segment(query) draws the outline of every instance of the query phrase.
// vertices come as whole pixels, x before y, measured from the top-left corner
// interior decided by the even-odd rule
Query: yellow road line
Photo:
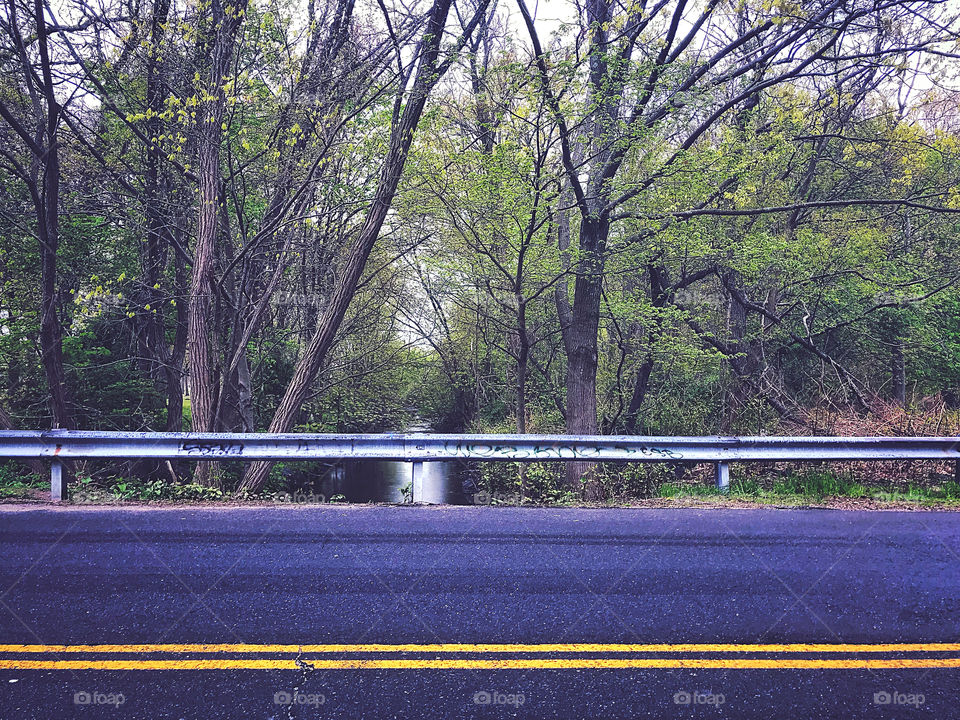
[[[716,652],[787,653],[867,653],[890,652],[960,652],[960,643],[814,644],[699,644],[693,643],[671,644],[613,644],[591,643],[556,644],[308,644],[301,645],[281,644],[118,644],[44,645],[0,644],[0,653],[302,653],[547,653],[712,653]]]
[[[960,668],[960,658],[840,659],[758,659],[736,658],[732,659],[676,658],[580,658],[501,659],[384,659],[306,660],[317,670],[509,670],[618,669],[894,669]],[[279,670],[295,670],[298,666],[294,659],[245,659],[135,660],[0,660],[0,670],[238,670],[242,669]]]

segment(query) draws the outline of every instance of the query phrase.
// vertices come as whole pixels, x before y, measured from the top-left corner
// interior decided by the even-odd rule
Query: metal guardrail
[[[915,460],[960,460],[960,437],[721,437],[717,436],[693,437],[533,435],[367,434],[290,434],[152,433],[54,430],[50,431],[0,431],[0,458],[50,458],[52,498],[58,501],[62,494],[61,459],[158,459],[200,461],[312,460],[321,459],[377,459],[413,462],[413,498],[422,497],[422,462],[463,459],[472,460],[537,462],[546,461],[704,462],[716,463],[717,486],[726,491],[729,485],[729,463],[746,461]]]

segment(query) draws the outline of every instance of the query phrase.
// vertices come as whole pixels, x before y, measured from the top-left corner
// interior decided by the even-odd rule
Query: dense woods
[[[865,434],[946,433],[960,405],[960,147],[958,17],[949,3],[925,0],[592,0],[533,4],[525,0],[200,0],[112,0],[53,4],[43,0],[3,0],[0,23],[0,424],[8,428],[348,432],[400,430],[419,422],[441,431],[652,434],[825,433],[852,427]],[[238,470],[203,464],[192,481],[229,490],[260,491],[272,468],[256,463]],[[607,476],[588,464],[568,463],[565,478],[519,478],[602,497]],[[140,474],[186,482],[190,467],[137,467]],[[900,428],[882,424],[899,407]]]

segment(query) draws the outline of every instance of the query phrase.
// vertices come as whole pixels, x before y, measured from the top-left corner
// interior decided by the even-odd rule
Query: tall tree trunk
[[[529,354],[529,342],[525,327],[521,326],[520,331],[520,346],[517,361],[517,376],[516,380],[517,396],[517,411],[516,424],[518,433],[523,434],[527,432],[527,385]]]
[[[559,101],[550,86],[550,68],[525,1],[517,2],[532,42],[542,90],[558,125],[566,188],[574,197],[580,216],[580,228],[575,277],[573,306],[557,293],[565,351],[567,356],[566,383],[567,396],[566,429],[568,434],[596,434],[598,428],[596,382],[598,366],[598,336],[605,253],[611,220],[611,184],[624,156],[614,152],[610,131],[621,122],[618,117],[622,91],[618,72],[610,73],[609,63],[613,54],[609,33],[612,28],[612,5],[604,0],[588,0],[584,7],[590,35],[588,55],[589,76],[588,115],[580,130],[573,131],[564,118]],[[582,487],[587,499],[598,498],[601,491],[595,475],[596,464],[591,462],[567,462],[566,467],[566,486],[576,492]],[[581,166],[580,157],[589,159],[590,166]],[[568,323],[563,319],[569,306]],[[581,181],[584,170],[587,177]]]
[[[159,145],[148,146],[144,182],[144,205],[146,224],[142,254],[143,277],[146,299],[143,305],[150,304],[151,311],[143,312],[145,354],[151,361],[151,375],[157,376],[166,397],[166,414],[165,431],[180,432],[183,428],[183,362],[185,357],[188,301],[186,292],[185,261],[177,252],[173,256],[174,267],[173,294],[176,301],[174,321],[174,339],[172,348],[167,345],[164,301],[168,291],[163,288],[165,271],[174,241],[170,210],[170,180],[162,170],[163,154]],[[171,0],[155,0],[151,17],[150,51],[146,71],[146,99],[152,115],[147,120],[147,137],[152,139],[160,135],[164,127],[161,119],[166,97],[161,57]]]
[[[655,362],[653,352],[653,346],[660,335],[656,321],[651,326],[645,329],[646,341],[649,348],[646,352],[638,368],[629,404],[625,416],[625,429],[628,434],[636,434],[639,423],[640,411],[646,398],[650,384],[650,379]],[[666,269],[658,263],[650,263],[648,267],[649,283],[650,288],[649,293],[651,304],[657,308],[665,308],[667,301],[667,287],[668,282]]]
[[[5,29],[18,41],[23,81],[33,114],[25,123],[0,99],[0,114],[29,149],[33,157],[28,169],[14,163],[15,171],[27,185],[34,206],[41,262],[39,343],[41,356],[40,361],[46,379],[52,427],[75,430],[76,422],[65,375],[62,338],[63,331],[58,309],[57,259],[59,248],[59,209],[60,175],[58,133],[62,110],[57,98],[48,43],[49,31],[45,18],[43,0],[34,0],[33,11],[36,33],[35,43],[39,57],[39,73],[28,58],[24,39],[32,34],[23,32],[18,19],[18,4],[9,3]],[[73,463],[64,462],[64,483],[65,489],[73,470]]]
[[[518,291],[514,294],[518,305],[517,321],[518,333],[517,374],[516,382],[517,396],[517,411],[516,424],[518,433],[523,434],[527,433],[527,383],[530,346],[530,340],[526,320],[526,303],[523,299],[522,294]],[[525,463],[521,463],[519,473],[521,499],[525,498],[527,493],[527,467]]]
[[[567,392],[566,432],[573,435],[594,435],[598,432],[596,383],[598,367],[598,333],[602,292],[603,252],[609,230],[609,220],[590,218],[582,221],[580,233],[580,257],[575,269],[576,275],[570,325],[566,328],[564,337],[567,354],[566,388]],[[566,463],[566,483],[568,488],[583,492],[587,499],[597,499],[601,493],[595,478],[596,463],[579,461]]]
[[[724,395],[723,412],[720,424],[720,430],[722,434],[730,434],[735,424],[736,417],[744,399],[740,383],[740,377],[746,373],[746,358],[733,355],[730,359],[730,365],[734,372],[734,376],[725,389]],[[733,294],[730,294],[727,310],[728,342],[737,352],[742,352],[747,329],[747,312],[745,306],[736,300]],[[740,290],[740,281],[739,274],[735,270],[731,270],[726,273],[725,279],[733,286]]]
[[[636,434],[640,423],[640,412],[650,387],[650,379],[654,365],[654,358],[652,352],[647,352],[638,369],[629,405],[625,417],[625,430],[627,434]]]
[[[241,0],[227,9],[220,0],[213,0],[211,10],[213,41],[206,92],[209,97],[205,101],[200,123],[198,150],[199,210],[197,238],[194,250],[192,282],[188,313],[188,343],[192,430],[196,432],[214,431],[217,394],[215,366],[216,362],[212,338],[213,304],[215,288],[216,242],[219,227],[220,147],[223,137],[222,126],[226,101],[223,85],[232,60],[236,34],[246,6],[246,0]],[[217,467],[212,463],[202,463],[198,466],[196,478],[199,483],[219,487]]]
[[[146,224],[142,262],[144,270],[143,283],[146,289],[146,304],[152,309],[144,314],[146,354],[152,362],[151,375],[160,375],[167,397],[167,412],[166,429],[174,427],[179,431],[182,420],[182,391],[179,368],[174,365],[174,357],[167,347],[164,317],[164,301],[163,276],[171,243],[168,213],[169,201],[161,182],[161,149],[154,143],[148,148],[144,185],[144,204]],[[161,70],[162,45],[170,7],[170,0],[155,0],[151,18],[150,51],[146,71],[146,97],[151,116],[147,119],[147,136],[152,139],[163,133],[162,113],[166,96]],[[174,394],[181,395],[176,400]]]
[[[60,176],[58,138],[60,107],[56,98],[47,40],[48,34],[42,0],[35,0],[38,47],[41,61],[42,83],[46,106],[44,141],[45,157],[36,158],[43,163],[42,198],[42,214],[38,219],[38,231],[42,261],[41,282],[41,311],[40,344],[44,371],[47,380],[54,426],[66,429],[75,429],[75,421],[68,394],[63,361],[62,328],[57,309],[57,258],[59,246],[59,204]]]

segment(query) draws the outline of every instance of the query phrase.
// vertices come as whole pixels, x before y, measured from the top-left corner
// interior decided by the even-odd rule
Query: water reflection
[[[321,483],[321,492],[328,498],[338,494],[343,495],[349,503],[384,502],[399,503],[404,501],[404,495],[401,489],[410,486],[412,479],[412,463],[394,461],[365,460],[361,461],[346,461],[334,467]],[[461,505],[473,503],[473,493],[477,492],[467,480],[464,465],[456,461],[423,462],[423,497],[418,498],[418,502]]]

